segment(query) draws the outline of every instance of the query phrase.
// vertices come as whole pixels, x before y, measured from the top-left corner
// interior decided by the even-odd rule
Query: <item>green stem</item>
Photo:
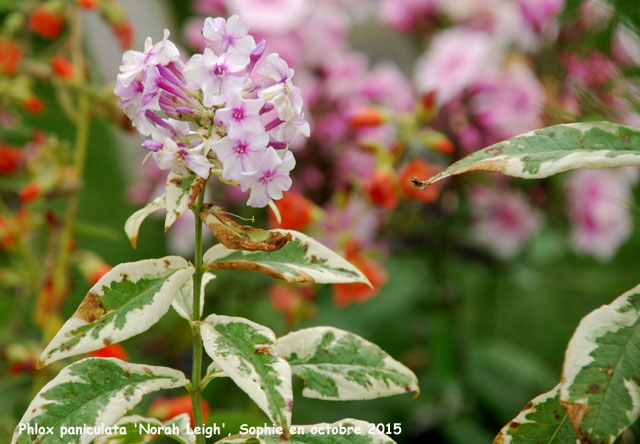
[[[193,323],[191,325],[193,344],[193,360],[191,384],[192,388],[191,395],[194,423],[196,427],[202,426],[204,422],[202,408],[201,404],[202,394],[201,380],[202,376],[202,352],[203,346],[199,326]],[[202,223],[200,219],[200,212],[204,199],[205,190],[203,189],[199,195],[193,210],[195,218],[195,256],[194,260],[195,272],[193,276],[193,313],[192,317],[194,321],[200,320],[201,316],[200,310],[203,269],[202,238]],[[201,434],[197,434],[197,444],[205,444],[205,437]]]

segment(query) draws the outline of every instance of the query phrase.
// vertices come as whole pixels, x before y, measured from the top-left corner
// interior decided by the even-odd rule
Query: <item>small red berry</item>
[[[41,113],[44,109],[44,103],[38,97],[32,96],[22,102],[22,105],[26,111],[35,114]]]
[[[21,154],[20,150],[12,146],[8,145],[0,145],[0,174],[10,174],[16,171],[21,159]]]
[[[63,79],[69,79],[75,76],[75,68],[73,64],[66,58],[61,56],[56,56],[51,59],[51,67],[55,75]]]
[[[47,39],[53,39],[59,36],[65,24],[63,16],[56,11],[55,11],[46,4],[41,4],[33,11],[29,18],[28,26],[31,31],[40,36]]]
[[[25,203],[31,201],[35,199],[39,196],[41,192],[40,188],[38,184],[33,182],[23,187],[19,194],[21,201]]]

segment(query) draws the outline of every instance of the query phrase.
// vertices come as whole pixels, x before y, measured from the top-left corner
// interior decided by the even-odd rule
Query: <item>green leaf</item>
[[[122,341],[147,330],[159,320],[168,310],[177,292],[195,271],[182,257],[170,256],[159,259],[152,259],[118,265],[102,277],[89,291],[74,314],[63,326],[43,352],[40,358],[39,367],[43,366],[66,357],[97,350],[107,345]]]
[[[192,320],[193,316],[193,280],[189,279],[184,284],[177,294],[171,305],[177,313],[183,318],[187,320]],[[205,299],[205,286],[215,278],[215,274],[207,272],[204,273],[201,287],[200,304],[200,318],[203,312]]]
[[[566,351],[562,374],[560,401],[567,411],[570,419],[583,442],[613,443],[622,432],[637,420],[640,415],[640,334],[640,285],[615,299],[611,304],[600,307],[583,318],[570,341]]]
[[[210,315],[204,321],[199,323],[205,349],[216,365],[240,387],[266,413],[273,423],[286,428],[291,424],[291,412],[293,401],[291,375],[291,368],[283,357],[272,350],[276,340],[275,334],[268,328],[243,318],[214,315]]]
[[[176,220],[194,204],[200,192],[205,186],[207,179],[203,179],[193,174],[186,177],[183,177],[172,172],[170,172],[167,178],[166,189],[166,196],[165,200],[166,206],[165,231],[166,233]]]
[[[51,381],[43,387],[33,400],[15,430],[11,444],[87,444],[102,433],[92,434],[93,430],[86,430],[87,433],[61,435],[64,427],[110,427],[133,407],[138,404],[144,395],[156,391],[184,386],[189,382],[182,372],[173,369],[137,364],[130,364],[114,358],[87,358],[67,366]],[[41,427],[51,427],[54,434],[47,434],[46,430],[31,434],[25,427],[29,425],[33,427],[37,424]]]
[[[105,435],[98,438],[93,442],[96,444],[144,444],[151,441],[157,436],[164,436],[182,444],[196,444],[196,437],[190,426],[190,416],[185,413],[177,416],[167,421],[162,422],[154,418],[147,418],[135,415],[122,418],[114,425],[120,428],[124,428],[127,434],[109,435]]]
[[[142,223],[148,216],[156,211],[166,208],[165,200],[165,196],[162,195],[131,215],[125,223],[124,230],[134,249],[137,247],[137,241],[140,227]]]
[[[418,188],[424,188],[438,181],[448,177],[474,171],[497,172],[520,178],[542,178],[573,169],[586,168],[605,168],[629,165],[640,165],[640,130],[608,122],[586,122],[552,126],[520,135],[478,151],[458,161],[440,173],[423,182],[419,180],[414,182]]]
[[[203,388],[207,386],[209,382],[210,382],[214,379],[228,376],[224,372],[215,362],[211,362],[207,368],[205,374],[202,378],[201,383],[201,387]]]
[[[293,283],[305,282],[322,283],[353,283],[357,282],[370,284],[367,278],[354,266],[334,252],[313,239],[299,232],[291,230],[273,230],[292,236],[292,240],[278,250],[269,252],[263,251],[249,251],[229,249],[220,244],[214,246],[205,253],[204,260],[207,267],[216,269],[250,270],[260,272]]]
[[[578,436],[559,400],[560,385],[557,385],[554,389],[533,399],[520,413],[501,430],[492,443],[494,444],[580,444]]]
[[[275,351],[285,356],[291,367],[294,374],[304,380],[303,396],[329,400],[365,400],[411,392],[419,393],[418,381],[414,373],[402,364],[392,358],[376,345],[354,334],[332,327],[313,327],[288,334],[277,341]]]
[[[311,425],[292,426],[290,432],[290,444],[396,444],[393,440],[383,433],[377,430],[375,425],[364,421],[353,419],[345,419],[332,423],[323,423]],[[257,441],[262,444],[281,444],[280,434],[275,433],[267,433],[259,436],[249,435],[233,435],[227,438],[220,440],[215,444],[239,444]]]

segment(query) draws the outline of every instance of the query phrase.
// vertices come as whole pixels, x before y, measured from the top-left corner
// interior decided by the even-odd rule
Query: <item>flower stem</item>
[[[202,395],[201,379],[202,375],[202,350],[203,346],[199,326],[194,323],[191,324],[193,349],[193,360],[191,384],[192,388],[191,393],[191,397],[194,423],[196,427],[203,425],[204,421],[201,403]],[[193,276],[193,312],[192,317],[195,322],[201,319],[200,305],[203,271],[202,238],[202,223],[200,219],[200,212],[204,199],[205,189],[200,192],[193,210],[195,218],[195,256],[194,260],[195,272]],[[205,439],[203,434],[196,434],[198,444],[205,444]]]

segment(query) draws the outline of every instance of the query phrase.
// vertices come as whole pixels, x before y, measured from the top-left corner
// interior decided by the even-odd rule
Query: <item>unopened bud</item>
[[[386,120],[380,110],[373,108],[366,108],[357,112],[350,117],[349,121],[350,127],[355,128],[376,127],[382,124]]]

